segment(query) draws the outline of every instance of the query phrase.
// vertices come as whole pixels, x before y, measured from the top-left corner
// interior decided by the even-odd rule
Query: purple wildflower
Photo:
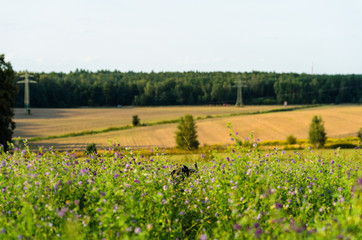
[[[275,205],[276,209],[281,209],[283,206],[281,203],[277,202]]]
[[[62,217],[67,213],[68,209],[69,208],[66,207],[62,208],[62,209],[57,212],[59,213],[57,213],[59,217]]]
[[[263,232],[264,231],[260,228],[257,228],[255,232],[255,237],[259,237]]]
[[[358,185],[362,186],[362,178],[359,178],[358,181]]]
[[[135,179],[134,182],[138,184],[141,182],[137,179]]]
[[[233,227],[234,230],[238,230],[242,228],[241,227],[239,224],[235,224]]]
[[[205,234],[201,234],[200,236],[200,240],[206,240],[207,239],[207,235]]]
[[[136,227],[134,231],[136,234],[142,233],[141,232],[141,228],[140,227]]]

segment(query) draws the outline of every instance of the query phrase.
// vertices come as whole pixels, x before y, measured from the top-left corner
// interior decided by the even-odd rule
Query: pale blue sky
[[[7,60],[11,62],[15,71],[26,70],[40,72],[61,71],[66,72],[73,71],[77,68],[94,71],[102,69],[126,71],[211,71],[265,71],[311,73],[311,63],[315,72],[331,74],[362,73],[362,0],[214,0],[60,0],[0,0],[0,53],[4,53]]]

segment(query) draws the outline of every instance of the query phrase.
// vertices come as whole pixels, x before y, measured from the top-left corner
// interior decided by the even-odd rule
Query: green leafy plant
[[[197,149],[199,146],[199,141],[197,140],[197,136],[196,125],[192,115],[187,115],[185,116],[180,118],[180,120],[178,126],[177,125],[178,130],[176,133],[176,141],[177,147],[184,149],[191,150]]]
[[[323,147],[326,142],[327,137],[326,136],[325,128],[324,127],[324,123],[321,117],[315,116],[314,116],[310,125],[309,134],[309,142],[315,146],[316,148],[320,148]]]

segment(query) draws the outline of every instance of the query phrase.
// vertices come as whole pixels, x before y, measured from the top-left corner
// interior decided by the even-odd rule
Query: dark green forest
[[[134,105],[138,106],[177,105],[235,104],[237,92],[236,83],[238,78],[243,80],[245,86],[242,91],[244,104],[250,105],[281,104],[286,101],[290,104],[329,104],[352,103],[362,103],[362,75],[318,75],[287,73],[261,72],[240,73],[228,72],[163,72],[155,73],[108,71],[103,70],[95,72],[83,70],[78,70],[68,73],[32,73],[37,84],[30,84],[30,103],[32,107],[44,107],[55,108],[59,107],[102,106]],[[23,107],[24,89],[23,84],[17,84],[18,90],[16,97],[16,107]],[[14,81],[20,81],[19,73]]]

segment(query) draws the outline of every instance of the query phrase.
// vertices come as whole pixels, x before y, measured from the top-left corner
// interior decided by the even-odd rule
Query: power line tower
[[[30,80],[29,81],[29,77],[33,77],[34,76],[30,75],[27,71],[22,75],[20,77],[25,79],[17,82],[19,84],[25,83],[24,84],[24,108],[26,109],[26,113],[29,115],[31,114],[30,107],[30,100],[29,87],[29,83],[37,83],[36,81]]]
[[[242,87],[247,87],[245,81],[242,81],[240,77],[238,77],[237,82],[237,98],[235,106],[238,107],[244,107],[242,96]]]

